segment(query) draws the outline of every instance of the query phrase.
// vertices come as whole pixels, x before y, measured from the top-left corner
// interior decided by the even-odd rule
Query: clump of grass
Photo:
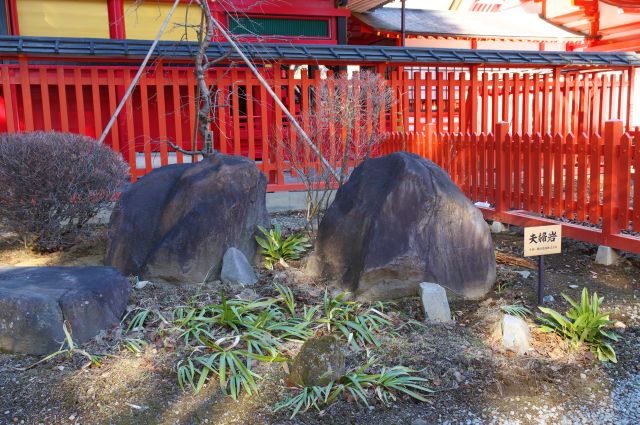
[[[172,332],[181,342],[180,352],[184,354],[176,365],[178,384],[183,390],[190,389],[197,393],[210,383],[216,383],[224,393],[236,400],[244,390],[249,396],[258,392],[258,382],[262,379],[254,370],[255,362],[284,362],[288,359],[284,345],[287,341],[303,342],[319,333],[332,333],[346,341],[356,350],[379,345],[376,333],[388,327],[391,323],[383,311],[386,305],[379,303],[371,307],[354,301],[348,301],[346,292],[333,297],[325,293],[322,305],[309,306],[298,303],[291,289],[283,285],[276,284],[277,297],[253,300],[229,299],[222,292],[220,302],[201,305],[194,303],[176,307],[170,314],[164,315],[148,309],[137,309],[129,313],[127,331],[140,334],[148,324],[161,323],[164,332]],[[124,346],[134,353],[143,348],[139,340],[131,338]]]
[[[561,294],[571,306],[565,316],[550,308],[538,307],[545,315],[537,317],[541,324],[540,329],[544,332],[554,332],[571,343],[574,348],[584,345],[601,361],[617,362],[617,356],[611,343],[620,340],[619,335],[606,329],[612,322],[609,318],[609,314],[600,311],[600,307],[604,299],[594,292],[590,298],[587,288],[583,288],[580,303],[573,300],[569,295]]]
[[[319,411],[333,402],[340,396],[348,393],[360,404],[369,405],[371,398],[375,398],[384,405],[388,406],[397,399],[398,395],[403,394],[423,402],[427,402],[426,395],[433,392],[426,384],[427,380],[417,375],[415,370],[401,366],[396,366],[389,368],[377,364],[373,356],[363,365],[348,372],[339,379],[331,382],[325,386],[300,387],[298,394],[287,398],[275,406],[275,411],[288,410],[292,412],[291,418],[295,417],[298,413],[306,411],[312,407]]]
[[[286,260],[298,260],[304,254],[311,245],[309,238],[303,234],[293,234],[283,239],[282,231],[280,226],[276,224],[273,228],[268,230],[258,225],[259,230],[265,237],[256,236],[255,239],[261,248],[260,252],[264,259],[264,267],[272,271],[275,264],[280,262],[284,267],[288,267]]]

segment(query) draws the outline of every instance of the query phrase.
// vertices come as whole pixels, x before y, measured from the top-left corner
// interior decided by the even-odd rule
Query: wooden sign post
[[[544,255],[555,254],[561,253],[561,235],[562,225],[550,225],[546,226],[526,227],[524,233],[524,257],[534,256],[538,256],[538,305],[542,305],[544,296]]]

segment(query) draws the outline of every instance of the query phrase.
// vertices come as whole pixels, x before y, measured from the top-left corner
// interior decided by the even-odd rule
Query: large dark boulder
[[[81,343],[87,341],[103,330],[117,324],[126,308],[130,292],[130,285],[127,279],[111,267],[20,267],[0,269],[0,351],[16,352],[36,355],[47,354],[58,349],[65,340],[63,325],[65,320],[70,322],[74,342]]]
[[[216,279],[220,274],[223,255],[229,247],[236,247],[251,261],[255,259],[257,247],[254,237],[257,225],[268,226],[269,219],[266,207],[266,177],[251,160],[240,157],[217,154],[195,164],[172,165],[155,170],[141,179],[123,192],[111,216],[109,232],[109,244],[105,260],[106,264],[112,265],[125,274],[137,275],[146,279],[159,279],[171,282],[201,282],[207,279]]]
[[[417,294],[420,282],[426,281],[438,283],[468,298],[477,298],[489,291],[495,280],[495,259],[490,232],[480,212],[463,194],[444,171],[430,161],[413,154],[401,152],[365,161],[355,169],[346,184],[337,191],[334,201],[325,214],[319,226],[315,253],[309,263],[309,271],[321,274],[363,299],[388,299]]]

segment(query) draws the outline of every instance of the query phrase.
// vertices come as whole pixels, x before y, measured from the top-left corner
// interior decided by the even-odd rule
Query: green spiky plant
[[[516,304],[511,305],[504,305],[500,307],[502,311],[506,314],[519,317],[524,319],[525,317],[533,315],[532,311],[528,308],[522,305]]]
[[[617,362],[617,356],[611,343],[620,340],[619,335],[606,329],[612,322],[609,318],[609,314],[601,312],[600,308],[604,298],[598,296],[595,291],[590,298],[587,288],[583,288],[580,304],[567,295],[561,294],[571,307],[564,316],[551,308],[539,307],[544,315],[537,317],[541,323],[540,329],[544,332],[555,332],[570,343],[575,348],[584,345],[601,361]]]
[[[260,253],[264,258],[264,267],[272,271],[275,263],[280,263],[287,268],[287,260],[298,260],[311,246],[309,238],[303,234],[293,234],[283,239],[281,228],[277,223],[272,229],[268,230],[258,225],[259,230],[264,237],[258,236],[254,237],[261,248]]]
[[[378,365],[375,358],[371,356],[365,364],[350,371],[337,380],[331,382],[325,386],[300,387],[297,395],[287,398],[275,406],[275,411],[288,410],[292,412],[291,419],[299,413],[305,411],[312,407],[319,411],[330,404],[343,394],[348,393],[360,404],[368,405],[372,393],[383,405],[388,406],[397,399],[398,394],[403,394],[423,402],[427,402],[426,395],[433,392],[426,384],[427,380],[416,375],[415,370],[402,366],[396,366],[389,368]]]

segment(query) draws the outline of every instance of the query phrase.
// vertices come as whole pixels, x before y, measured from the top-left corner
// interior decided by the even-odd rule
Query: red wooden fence
[[[478,202],[486,218],[521,226],[561,223],[566,236],[589,242],[640,253],[640,177],[640,133],[637,129],[630,133],[623,132],[623,121],[606,121],[602,136],[597,133],[575,135],[571,134],[509,133],[509,123],[497,123],[493,133],[439,133],[433,124],[425,132],[389,133],[382,153],[404,150],[429,158],[449,173],[453,180],[473,202]]]
[[[482,69],[474,65],[461,68],[404,68],[377,67],[377,71],[386,76],[396,98],[387,111],[371,120],[379,120],[381,128],[391,131],[423,131],[432,123],[441,132],[487,132],[499,121],[510,121],[512,130],[519,133],[602,133],[604,120],[617,119],[629,122],[633,72],[626,68],[596,72],[561,72],[559,68],[546,69]],[[137,69],[130,66],[38,64],[21,57],[17,64],[0,64],[0,131],[59,130],[99,136]],[[133,180],[159,166],[191,160],[170,148],[165,141],[170,141],[183,148],[200,147],[200,140],[194,135],[196,86],[192,67],[159,62],[145,73],[106,140],[130,165]],[[217,118],[212,126],[215,148],[221,152],[243,155],[253,159],[269,178],[269,190],[288,190],[301,188],[275,140],[288,136],[288,140],[295,140],[295,131],[256,79],[244,68],[224,67],[209,70],[208,79],[217,92],[218,102]],[[313,76],[287,65],[275,64],[262,69],[274,91],[300,119],[310,107],[320,76],[319,71]]]

